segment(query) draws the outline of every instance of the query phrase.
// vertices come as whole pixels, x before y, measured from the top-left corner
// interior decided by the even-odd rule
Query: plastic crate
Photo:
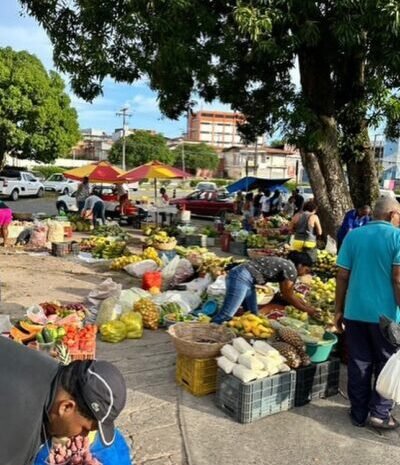
[[[185,242],[186,247],[193,246],[206,247],[207,245],[207,236],[200,234],[194,234],[190,235],[186,235]]]
[[[302,406],[313,400],[330,397],[336,395],[339,389],[340,362],[340,358],[331,358],[330,360],[320,363],[297,369],[295,400],[295,407]]]
[[[217,366],[216,359],[193,359],[177,353],[176,370],[176,378],[177,384],[181,386],[195,396],[201,396],[216,392]]]
[[[51,245],[52,249],[52,255],[57,257],[61,257],[69,254],[70,252],[70,243],[68,242],[61,242],[57,243],[53,242]]]
[[[286,373],[282,373],[248,383],[244,383],[234,376],[225,374],[226,373],[219,369],[217,379],[217,391],[215,401],[217,406],[230,416],[240,423],[250,423],[256,420],[293,408],[296,382],[296,371],[291,371]]]
[[[244,242],[235,241],[231,241],[229,245],[229,252],[233,255],[246,256],[247,254],[247,244]]]

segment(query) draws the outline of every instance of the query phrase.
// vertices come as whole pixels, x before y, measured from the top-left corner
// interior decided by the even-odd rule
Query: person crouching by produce
[[[97,225],[97,221],[99,218],[104,226],[106,222],[105,213],[105,204],[103,200],[97,195],[97,191],[94,190],[92,194],[86,199],[81,215],[84,218],[92,217],[93,226],[96,227]]]
[[[11,224],[12,220],[12,210],[2,201],[0,201],[0,229],[1,235],[3,239],[3,246],[6,247],[7,245],[8,235],[9,225]]]
[[[279,283],[282,296],[287,303],[302,311],[306,312],[312,316],[318,311],[295,296],[294,291],[294,285],[298,276],[302,276],[310,273],[313,262],[311,256],[304,252],[291,251],[287,259],[275,257],[265,257],[253,260],[235,267],[228,273],[226,280],[226,295],[221,309],[213,319],[213,322],[220,324],[231,319],[242,305],[245,310],[254,314],[258,314],[257,298],[255,284],[262,285],[266,283]]]
[[[0,390],[0,465],[31,465],[42,444],[52,437],[63,437],[70,438],[80,435],[86,437],[90,431],[98,430],[102,442],[107,448],[113,444],[115,434],[114,421],[124,408],[126,400],[126,387],[124,379],[118,369],[108,362],[88,360],[74,362],[66,366],[60,365],[51,357],[0,336],[0,371],[1,375]]]

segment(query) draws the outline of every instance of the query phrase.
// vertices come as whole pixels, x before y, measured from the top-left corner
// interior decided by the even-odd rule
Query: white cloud
[[[52,57],[52,46],[50,41],[43,29],[39,26],[33,27],[12,26],[0,25],[0,44],[3,48],[9,46],[18,51],[26,50],[30,53],[35,54],[42,62],[47,69],[53,69],[54,65]]]
[[[136,94],[132,99],[128,100],[125,104],[133,113],[150,115],[148,114],[155,114],[156,117],[160,117],[161,115],[157,98],[156,96],[148,96],[141,94]]]

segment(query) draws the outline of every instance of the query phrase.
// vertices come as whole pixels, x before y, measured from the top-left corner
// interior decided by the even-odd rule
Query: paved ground
[[[311,465],[315,464],[324,465],[392,465],[400,460],[399,432],[381,433],[365,428],[356,428],[350,425],[347,416],[348,402],[340,395],[245,425],[237,424],[214,407],[213,395],[200,398],[194,397],[183,391],[175,385],[175,352],[167,334],[162,329],[154,332],[146,331],[142,339],[113,345],[98,342],[98,356],[116,363],[125,375],[128,387],[128,401],[126,409],[117,422],[133,447],[136,463],[140,465],[224,465],[228,464],[245,465]],[[93,287],[109,276],[122,284],[124,288],[133,285],[132,279],[125,274],[110,272],[103,266],[89,266],[63,259],[12,254],[8,255],[0,254],[0,280],[2,284],[2,300],[0,304],[0,313],[18,317],[24,315],[24,308],[34,303],[57,298],[61,300],[82,300]]]

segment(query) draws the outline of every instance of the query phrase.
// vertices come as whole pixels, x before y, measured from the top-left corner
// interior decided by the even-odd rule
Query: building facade
[[[100,130],[90,129],[85,129],[81,131],[82,138],[72,150],[72,158],[75,159],[85,160],[102,161],[107,159],[113,143],[111,136]]]
[[[254,146],[243,147],[233,146],[222,151],[222,160],[219,176],[234,179],[239,179],[246,176],[254,176],[271,179],[288,178],[302,180],[304,172],[299,151],[295,148],[287,145],[282,148],[275,148],[264,145],[258,147]]]
[[[187,129],[187,141],[203,142],[221,148],[226,148],[232,146],[244,146],[244,144],[238,130],[238,124],[244,123],[244,117],[240,113],[232,112],[227,112],[208,110],[195,112],[190,112],[188,116]],[[259,137],[257,143],[263,144],[263,137]]]

